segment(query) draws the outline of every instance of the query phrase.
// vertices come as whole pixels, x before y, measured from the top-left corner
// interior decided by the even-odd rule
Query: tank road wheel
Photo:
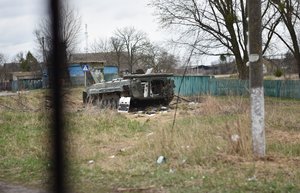
[[[95,105],[98,106],[100,105],[100,98],[98,94],[97,98],[96,96],[94,100],[95,100]]]
[[[113,100],[112,98],[113,102],[112,108],[117,109],[118,107],[118,100],[119,99],[115,98]]]
[[[115,98],[111,98],[110,101],[110,108],[112,109],[116,109],[117,107],[116,101]]]
[[[119,98],[120,98],[118,94],[116,93],[110,93],[112,94],[107,94],[105,95],[101,94],[91,95],[87,97],[88,102],[93,104],[97,106],[102,109],[106,108],[113,109],[117,109],[118,107]]]
[[[102,97],[99,101],[99,105],[101,109],[104,108],[104,99]]]
[[[107,108],[107,99],[105,97],[102,101],[103,108]]]

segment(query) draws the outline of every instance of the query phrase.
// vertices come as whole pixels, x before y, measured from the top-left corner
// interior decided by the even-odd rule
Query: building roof
[[[103,53],[75,53],[70,56],[70,63],[106,63],[105,57]]]
[[[41,79],[42,77],[42,72],[40,71],[32,71],[30,72],[12,72],[11,74],[13,75],[13,79],[25,80],[34,79]]]

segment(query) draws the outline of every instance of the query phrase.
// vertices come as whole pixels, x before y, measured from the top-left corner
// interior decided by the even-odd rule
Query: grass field
[[[73,192],[79,193],[106,192],[140,192],[144,193],[189,192],[300,192],[300,100],[266,98],[266,128],[267,154],[264,159],[255,158],[252,154],[249,108],[249,97],[222,97],[202,96],[189,98],[193,103],[181,101],[178,105],[176,120],[174,127],[172,127],[175,109],[175,100],[168,112],[163,112],[150,115],[139,113],[120,114],[112,110],[102,110],[89,106],[84,108],[81,102],[81,88],[70,89],[66,97],[65,105],[66,131],[67,135],[65,140],[68,158],[68,177],[67,181]],[[47,188],[50,180],[49,173],[52,167],[50,160],[51,153],[49,149],[51,142],[49,127],[49,111],[45,109],[44,90],[35,90],[25,94],[0,98],[0,181],[32,187]],[[163,164],[157,164],[156,160],[161,155],[167,159]],[[240,136],[237,141],[232,141],[232,136]]]

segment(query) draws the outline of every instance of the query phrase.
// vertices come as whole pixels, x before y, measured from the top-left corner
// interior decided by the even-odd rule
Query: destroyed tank
[[[94,84],[86,88],[86,89],[83,93],[83,103],[91,103],[100,107],[101,108],[116,108],[120,111],[129,111],[129,108],[137,108],[141,107],[163,105],[167,106],[172,100],[174,96],[174,82],[171,78],[174,74],[164,73],[152,73],[148,74],[136,74],[126,75],[122,78],[113,79],[112,81]]]

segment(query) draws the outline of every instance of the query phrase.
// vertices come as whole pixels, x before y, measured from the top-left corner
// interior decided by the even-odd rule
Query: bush
[[[279,68],[277,68],[274,73],[274,76],[277,77],[281,77],[283,75],[283,71]]]

